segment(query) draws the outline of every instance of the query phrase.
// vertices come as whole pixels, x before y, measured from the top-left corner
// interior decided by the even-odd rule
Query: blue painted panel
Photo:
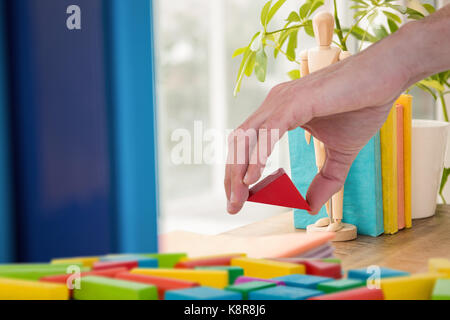
[[[8,94],[9,86],[7,74],[7,54],[6,39],[5,0],[0,0],[0,263],[11,262],[14,260],[13,226],[12,222],[11,199],[12,192],[11,188],[10,171],[10,154],[9,131],[9,103]]]
[[[278,286],[269,288],[250,292],[249,295],[249,300],[305,300],[311,297],[322,295],[322,291],[315,290],[311,289],[297,287],[281,286]]]
[[[110,162],[104,62],[104,49],[103,0],[15,0],[9,2],[11,53],[12,58],[15,158],[18,197],[16,201],[18,208],[17,222],[19,239],[18,244],[19,261],[44,261],[57,257],[104,254],[116,250],[111,241],[110,178]],[[69,30],[66,26],[68,5],[81,6],[82,30]]]
[[[359,234],[377,236],[384,232],[383,221],[383,211],[381,173],[380,142],[378,132],[360,152],[354,162],[349,172],[344,188],[344,202],[343,206],[344,222],[352,224],[356,226]],[[289,132],[289,140],[291,167],[291,171],[293,182],[302,194],[306,194],[310,184],[317,172],[315,161],[314,147],[312,143],[308,145],[304,139],[304,129],[298,128]],[[317,215],[313,216],[302,210],[294,209],[294,223],[296,228],[305,228],[319,219],[326,216],[325,205]]]
[[[381,278],[397,277],[408,276],[411,274],[409,273],[404,271],[387,268],[381,267],[377,270],[378,269],[368,269],[364,268],[360,269],[353,269],[348,271],[348,275],[347,277],[351,279],[356,279],[363,280],[365,281],[369,279],[369,277],[373,276]]]
[[[119,252],[131,252],[140,253],[157,251],[157,223],[158,201],[156,147],[157,143],[156,135],[155,72],[153,54],[154,50],[152,20],[152,5],[150,0],[111,0],[109,11],[109,40],[111,72],[111,86],[112,122],[114,146],[113,150],[115,181],[114,185],[118,248]]]
[[[207,287],[196,287],[194,288],[189,288],[185,289],[175,290],[166,291],[165,296],[165,300],[242,300],[242,294],[240,293],[213,288]]]

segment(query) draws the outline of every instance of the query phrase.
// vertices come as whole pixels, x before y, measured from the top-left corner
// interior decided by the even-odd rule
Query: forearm
[[[448,5],[433,14],[421,20],[408,23],[404,28],[404,30],[400,29],[400,36],[403,38],[401,42],[406,42],[404,55],[403,59],[409,72],[409,86],[420,80],[431,75],[450,69],[450,5]]]

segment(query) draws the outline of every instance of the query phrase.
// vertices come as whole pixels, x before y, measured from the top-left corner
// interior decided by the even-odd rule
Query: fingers
[[[351,165],[357,154],[357,152],[349,154],[344,154],[337,152],[327,150],[328,156],[322,169],[315,177],[310,185],[306,195],[306,199],[309,204],[311,209],[310,214],[317,214],[323,205],[336,193],[343,187],[346,178]]]

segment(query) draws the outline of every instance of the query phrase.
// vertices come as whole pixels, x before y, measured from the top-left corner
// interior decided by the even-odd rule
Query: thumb
[[[357,154],[344,154],[327,150],[327,158],[321,171],[315,176],[308,189],[306,196],[306,200],[309,204],[311,209],[309,213],[314,215],[318,213],[322,206],[336,193],[343,187],[351,165]]]

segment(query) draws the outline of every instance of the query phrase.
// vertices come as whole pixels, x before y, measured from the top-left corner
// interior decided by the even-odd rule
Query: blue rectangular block
[[[323,277],[310,275],[296,274],[291,274],[293,275],[289,275],[273,278],[273,280],[283,281],[284,282],[286,286],[306,288],[312,289],[316,289],[318,284],[324,282],[336,280],[333,278]]]
[[[367,280],[370,276],[383,278],[394,277],[408,276],[411,274],[409,273],[404,271],[380,267],[379,270],[366,268],[349,270],[348,273],[348,278],[354,279]]]
[[[191,288],[176,290],[165,291],[165,300],[242,300],[242,294],[237,292],[233,292],[219,289],[207,287],[195,287]]]
[[[354,162],[349,172],[344,188],[344,200],[343,209],[344,217],[343,222],[349,223],[356,226],[359,234],[374,236],[378,236],[384,232],[383,217],[383,205],[381,171],[380,140],[378,132],[360,152]],[[317,173],[315,158],[314,146],[312,142],[308,145],[306,142],[303,129],[298,128],[289,132],[289,140],[291,171],[292,179],[295,185],[301,194],[305,195],[311,182]],[[296,228],[304,229],[309,225],[326,216],[325,205],[317,215],[312,216],[303,210],[294,209],[294,224]]]
[[[310,289],[296,287],[282,286],[276,286],[278,287],[273,287],[256,291],[254,291],[249,293],[249,300],[305,300],[312,297],[324,294],[321,291]]]

